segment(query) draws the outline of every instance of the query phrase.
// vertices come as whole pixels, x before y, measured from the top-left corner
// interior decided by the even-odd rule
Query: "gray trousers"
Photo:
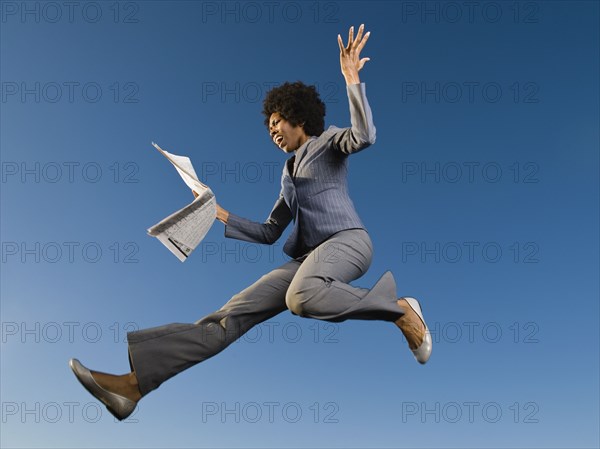
[[[142,396],[159,387],[161,383],[192,366],[209,358],[226,348],[254,326],[271,318],[287,309],[299,316],[335,322],[351,319],[395,321],[402,316],[402,311],[397,304],[396,287],[393,276],[388,270],[371,290],[347,284],[363,275],[371,264],[372,254],[372,244],[367,232],[361,228],[338,232],[303,258],[290,260],[262,277],[253,284],[231,298],[222,308],[192,324],[175,323],[128,333],[129,357],[131,368],[136,374]]]

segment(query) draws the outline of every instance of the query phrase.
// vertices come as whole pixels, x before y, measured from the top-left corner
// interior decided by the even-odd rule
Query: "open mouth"
[[[277,136],[275,139],[275,143],[279,146],[283,140],[283,137],[281,136]]]

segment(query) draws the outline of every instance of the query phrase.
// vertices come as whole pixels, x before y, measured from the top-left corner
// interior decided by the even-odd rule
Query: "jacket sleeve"
[[[356,84],[347,85],[347,90],[351,119],[351,128],[339,128],[332,126],[326,132],[333,132],[333,147],[346,154],[355,153],[376,142],[376,129],[374,124],[371,110],[366,97],[366,87],[364,83]]]
[[[225,227],[225,237],[237,239],[255,243],[273,244],[281,235],[292,219],[292,214],[284,199],[281,193],[265,223],[254,222],[231,213],[229,215],[227,223]]]

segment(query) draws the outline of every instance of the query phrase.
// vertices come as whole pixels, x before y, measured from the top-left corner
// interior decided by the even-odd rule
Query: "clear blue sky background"
[[[2,275],[1,442],[3,447],[591,447],[599,446],[598,222],[599,212],[599,7],[596,1],[467,2],[78,2],[5,2],[1,2],[1,43]],[[149,144],[153,140],[170,152],[188,155],[223,207],[251,219],[264,220],[277,197],[284,156],[269,140],[260,107],[267,89],[288,80],[316,83],[327,105],[326,125],[350,125],[344,81],[340,72],[337,35],[363,22],[372,34],[362,54],[371,58],[361,72],[377,129],[377,144],[350,159],[350,192],[374,242],[375,256],[369,272],[354,284],[369,287],[389,268],[398,280],[398,294],[419,297],[435,339],[432,358],[426,366],[417,365],[399,331],[390,323],[353,321],[337,324],[301,319],[286,312],[254,330],[218,356],[179,375],[145,398],[128,422],[118,424],[77,382],[67,366],[72,356],[95,369],[122,374],[128,370],[125,331],[173,322],[192,322],[213,311],[261,275],[285,261],[282,238],[273,248],[224,239],[222,223],[216,222],[203,243],[183,265],[145,229],[192,200],[192,194],[166,160]]]

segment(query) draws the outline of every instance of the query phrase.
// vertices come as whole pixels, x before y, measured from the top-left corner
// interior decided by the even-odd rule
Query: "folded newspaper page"
[[[189,158],[170,153],[160,148],[154,141],[152,145],[166,157],[174,166],[186,184],[199,195],[192,203],[168,216],[155,225],[148,229],[148,234],[155,237],[167,247],[181,262],[185,261],[205,236],[216,219],[216,199],[210,188],[199,181],[195,171]]]

